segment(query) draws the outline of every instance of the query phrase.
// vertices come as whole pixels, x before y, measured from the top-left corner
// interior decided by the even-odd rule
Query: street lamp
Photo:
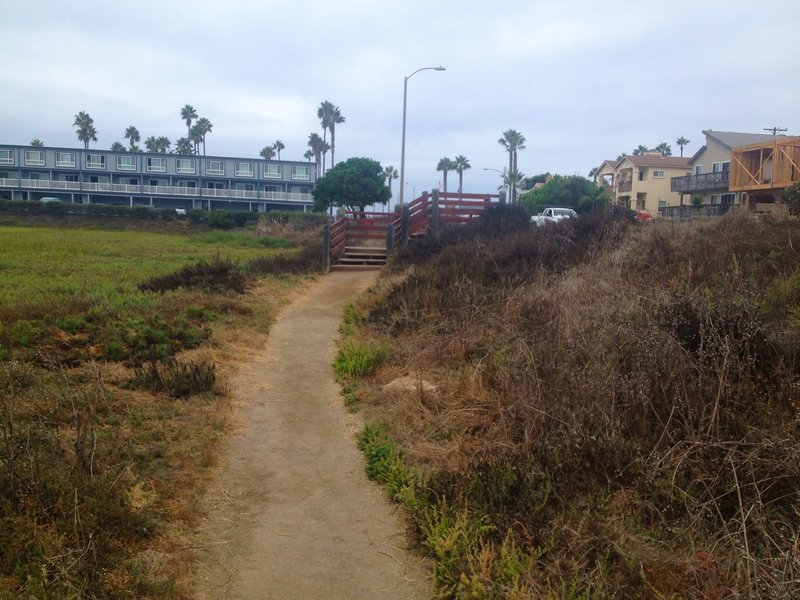
[[[421,68],[415,71],[408,76],[404,77],[404,87],[403,110],[402,133],[401,159],[400,168],[400,180],[399,184],[400,190],[399,205],[402,206],[404,201],[404,173],[405,151],[406,123],[407,95],[407,85],[408,81],[412,76],[421,71],[428,70],[442,71],[447,70],[442,66],[438,66],[436,67],[427,67]]]
[[[506,167],[501,171],[497,169],[489,168],[483,168],[484,171],[493,171],[501,174],[502,178],[503,185],[497,189],[503,189],[506,193],[508,193],[507,189],[508,185],[506,174]]]

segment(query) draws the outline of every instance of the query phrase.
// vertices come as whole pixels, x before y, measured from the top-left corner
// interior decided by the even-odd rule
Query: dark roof
[[[714,131],[715,130],[703,130],[703,134],[716,140],[729,148],[738,147],[775,139],[777,137],[784,137],[782,136],[775,136],[770,134],[748,133],[734,132]]]

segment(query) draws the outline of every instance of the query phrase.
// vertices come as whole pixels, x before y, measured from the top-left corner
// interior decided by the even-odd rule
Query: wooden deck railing
[[[436,190],[431,194],[424,192],[417,198],[394,212],[346,211],[344,215],[333,223],[325,226],[324,240],[325,244],[325,270],[341,255],[348,246],[366,245],[377,246],[379,241],[386,246],[387,256],[395,247],[408,243],[409,238],[431,230],[436,231],[443,225],[454,224],[464,224],[479,217],[482,211],[491,204],[499,200],[499,196],[488,194],[450,193],[440,193]]]

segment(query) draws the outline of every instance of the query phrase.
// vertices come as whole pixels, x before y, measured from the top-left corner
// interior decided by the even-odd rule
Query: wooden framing
[[[731,170],[728,188],[732,193],[742,191],[751,193],[766,192],[780,192],[792,183],[800,182],[800,136],[786,137],[777,135],[774,139],[751,145],[734,148],[731,153]]]

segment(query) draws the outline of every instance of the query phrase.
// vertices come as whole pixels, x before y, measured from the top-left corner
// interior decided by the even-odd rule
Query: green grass
[[[268,247],[279,247],[281,242],[260,242],[255,238],[229,233],[189,236],[177,234],[37,227],[0,227],[0,269],[4,283],[0,290],[0,308],[21,302],[34,304],[80,293],[85,294],[96,300],[109,299],[135,290],[136,284],[152,276],[166,274],[197,260],[220,255],[235,261],[243,261],[264,256]],[[255,243],[244,241],[252,238]]]

